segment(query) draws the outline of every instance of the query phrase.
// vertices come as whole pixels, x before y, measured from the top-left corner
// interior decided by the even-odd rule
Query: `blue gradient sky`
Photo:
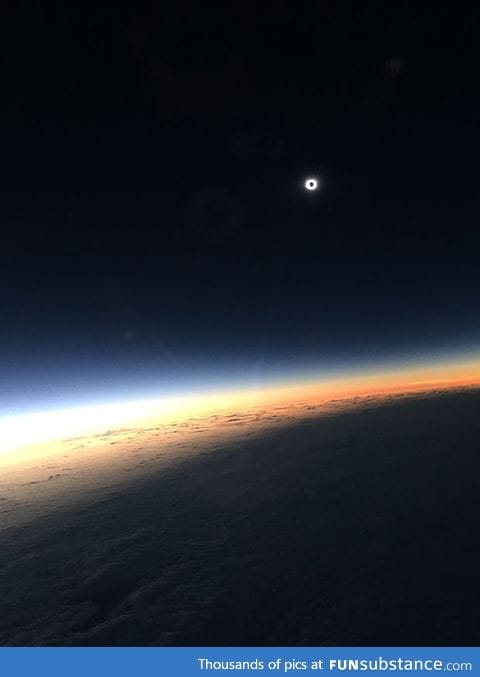
[[[8,82],[4,83],[5,134],[0,192],[0,414],[111,400],[263,384],[408,363],[467,357],[480,349],[480,247],[478,169],[480,134],[478,126],[477,35],[464,25],[453,37],[450,15],[443,28],[459,49],[439,50],[441,27],[433,36],[429,15],[425,25],[399,22],[397,40],[377,24],[379,8],[364,24],[349,23],[341,10],[336,20],[319,4],[319,22],[296,26],[293,38],[290,18],[279,5],[278,26],[243,39],[252,19],[240,7],[232,35],[212,34],[206,42],[200,25],[191,25],[187,42],[179,25],[167,36],[162,18],[115,14],[93,26],[89,16],[67,17],[57,24],[39,10],[27,39],[29,50],[13,42]],[[302,186],[309,175],[321,178],[321,189],[310,194]],[[402,45],[394,73],[386,67],[395,45]],[[238,64],[238,77],[231,81],[231,63]],[[169,72],[169,86],[154,74]],[[280,49],[279,33],[293,49]]]
[[[130,353],[113,357],[105,355],[64,356],[53,361],[45,358],[23,364],[13,362],[3,366],[4,379],[0,391],[0,405],[2,414],[44,411],[63,407],[138,399],[147,397],[180,396],[220,390],[261,389],[277,384],[311,381],[326,381],[338,377],[352,377],[364,372],[376,373],[386,370],[400,370],[414,367],[453,363],[480,357],[480,349],[475,350],[473,343],[453,350],[440,345],[436,350],[423,348],[407,351],[382,350],[353,353],[329,353],[326,349],[323,355],[269,355],[266,351],[256,355],[225,355],[207,359],[196,356],[181,355],[169,361],[160,356]]]

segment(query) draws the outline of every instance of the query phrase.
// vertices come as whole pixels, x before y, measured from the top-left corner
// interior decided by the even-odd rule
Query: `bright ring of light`
[[[318,187],[318,183],[317,179],[311,178],[310,178],[306,180],[304,185],[307,190],[312,191],[316,190]]]

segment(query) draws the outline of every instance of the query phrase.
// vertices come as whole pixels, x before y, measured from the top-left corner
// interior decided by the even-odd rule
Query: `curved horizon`
[[[360,369],[352,373],[345,371],[323,379],[313,374],[308,378],[288,378],[247,384],[234,388],[206,388],[202,391],[194,390],[189,393],[127,399],[14,414],[0,417],[0,453],[3,457],[15,455],[15,450],[37,444],[58,441],[81,435],[90,435],[127,425],[140,426],[152,420],[162,423],[186,419],[193,416],[246,408],[267,407],[275,403],[324,402],[334,399],[346,400],[351,397],[361,397],[402,392],[415,392],[466,386],[480,385],[480,358],[476,356],[461,360],[453,358],[439,362],[413,361],[402,366],[387,364],[381,369]]]

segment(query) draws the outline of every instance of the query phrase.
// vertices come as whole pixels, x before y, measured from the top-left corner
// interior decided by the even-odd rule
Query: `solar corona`
[[[312,178],[307,178],[304,183],[304,186],[307,191],[311,192],[316,191],[319,187],[319,183],[318,179],[311,177]]]
[[[17,647],[97,647],[82,674],[98,677],[114,647],[155,649],[153,669],[167,675],[230,670],[315,671],[329,654],[338,671],[363,646],[379,655],[448,658],[441,647],[469,651],[480,638],[480,240],[478,48],[479,10],[413,11],[413,3],[343,2],[277,3],[116,3],[114,12],[89,6],[24,0],[2,15],[8,75],[2,81],[4,124],[0,256],[0,647],[15,647],[4,673],[42,677],[36,665],[23,663]],[[147,672],[130,651],[122,655],[118,673]],[[69,673],[63,658],[47,674]],[[172,648],[168,665],[161,662],[163,648]]]

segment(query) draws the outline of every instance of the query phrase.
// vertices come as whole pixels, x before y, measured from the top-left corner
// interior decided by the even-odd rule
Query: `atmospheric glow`
[[[114,431],[124,431],[128,426],[141,428],[151,424],[160,425],[228,411],[232,413],[261,407],[264,415],[270,406],[304,403],[322,404],[334,400],[347,400],[354,397],[425,391],[455,387],[480,385],[480,360],[477,355],[475,359],[447,360],[433,364],[399,365],[389,369],[373,369],[326,378],[317,376],[310,379],[292,380],[274,385],[270,383],[259,387],[209,392],[182,397],[146,399],[127,402],[66,409],[39,413],[0,417],[0,454],[2,461],[16,462],[22,457],[21,448],[72,438],[94,436],[100,437]]]
[[[21,448],[41,443],[62,440],[69,438],[99,435],[105,435],[108,431],[120,429],[125,426],[140,426],[156,423],[163,424],[174,420],[203,415],[208,412],[228,410],[237,407],[255,405],[257,399],[256,392],[242,392],[211,392],[193,396],[148,399],[71,408],[46,412],[0,417],[0,454],[3,458],[6,453]]]
[[[159,416],[165,415],[180,408],[183,404],[185,398],[155,399],[123,403],[109,404],[86,407],[79,407],[32,414],[25,414],[0,418],[0,452],[36,443],[72,436],[91,434],[124,424],[128,421],[136,420],[155,414]]]
[[[309,178],[304,182],[305,189],[309,191],[313,191],[317,190],[319,184],[317,179],[312,177]]]

